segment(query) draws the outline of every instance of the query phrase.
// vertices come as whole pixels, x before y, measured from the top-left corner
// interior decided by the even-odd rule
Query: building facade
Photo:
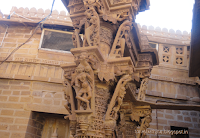
[[[52,137],[65,138],[69,137],[69,121],[63,117],[69,112],[64,108],[66,101],[63,89],[64,72],[60,66],[62,64],[66,64],[75,60],[73,56],[68,50],[62,48],[62,39],[58,39],[60,43],[55,43],[47,41],[54,33],[62,38],[65,33],[70,34],[73,30],[72,24],[70,18],[62,11],[59,15],[57,11],[53,11],[52,16],[44,23],[43,28],[37,30],[33,37],[24,45],[12,54],[10,58],[0,65],[0,127],[0,134],[2,138],[50,138]],[[146,93],[146,101],[158,103],[191,104],[200,104],[199,91],[199,79],[192,77],[188,77],[188,69],[190,42],[190,36],[187,32],[183,32],[163,29],[150,27],[139,27],[139,29],[143,45],[150,46],[158,50],[159,62],[158,66],[153,67],[150,79]],[[37,22],[46,16],[50,11],[46,10],[45,12],[41,9],[37,10],[33,8],[31,10],[22,8],[18,9],[14,7],[11,11],[28,18],[27,19],[14,15],[9,19],[3,16],[0,20],[0,42],[2,42],[0,49],[0,57],[2,61],[17,47],[28,39],[34,31]],[[177,130],[184,129],[189,131],[189,137],[194,138],[200,137],[200,115],[199,111],[152,109],[152,121],[148,130]],[[150,138],[165,138],[176,137],[176,135],[171,136],[170,134],[159,133],[157,134],[152,132],[146,135]],[[69,50],[72,42],[69,38]],[[49,43],[53,43],[54,47],[50,47]]]
[[[153,67],[151,74],[150,80],[148,85],[148,89],[146,92],[147,97],[146,100],[156,102],[165,103],[188,104],[199,104],[200,100],[199,95],[199,81],[198,77],[188,77],[189,60],[190,42],[190,35],[186,32],[181,33],[181,31],[168,30],[165,28],[162,29],[158,27],[157,28],[142,26],[141,28],[139,25],[141,35],[145,35],[144,36],[145,43],[150,43],[150,46],[157,48],[159,57],[159,65]],[[158,109],[154,109],[152,115],[153,119],[150,128],[154,129],[163,130],[173,130],[173,126],[177,127],[188,128],[189,132],[189,137],[199,137],[198,129],[200,128],[198,120],[200,121],[199,115],[199,111],[175,110]],[[162,135],[165,133],[161,133],[157,135],[164,138],[170,138],[172,135]],[[156,135],[151,135],[152,138],[157,137]],[[184,137],[183,135],[179,137]]]

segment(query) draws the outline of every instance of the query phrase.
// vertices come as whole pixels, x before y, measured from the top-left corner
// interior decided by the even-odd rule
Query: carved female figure
[[[124,95],[125,97],[126,91],[124,90],[126,90],[124,86],[122,88],[121,86],[117,97],[116,99],[117,103],[117,104],[113,109],[112,115],[114,116],[112,117],[116,119],[117,117],[117,112],[119,111],[121,104],[122,106]]]
[[[89,100],[91,99],[92,95],[92,85],[90,85],[92,81],[92,80],[91,76],[87,73],[85,73],[89,71],[87,65],[85,68],[83,65],[79,64],[79,65],[76,69],[76,71],[78,74],[75,79],[75,85],[76,87],[80,87],[80,89],[77,93],[76,99],[77,97],[78,101],[78,110],[80,110],[80,102],[82,101],[86,103],[87,104],[87,108],[86,110],[90,109],[89,104]]]

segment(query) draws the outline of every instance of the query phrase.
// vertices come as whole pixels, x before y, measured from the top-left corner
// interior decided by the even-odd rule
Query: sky
[[[192,13],[194,2],[194,0],[150,0],[150,5],[151,3],[150,9],[145,11],[146,12],[140,12],[136,17],[136,22],[139,23],[142,27],[142,25],[151,26],[151,24],[155,28],[157,27],[171,29],[183,31],[191,32],[192,22]],[[3,14],[9,14],[12,7],[12,6],[16,6],[18,8],[22,7],[24,8],[28,7],[29,9],[33,7],[37,9],[41,8],[45,10],[47,9],[51,9],[51,7],[53,0],[0,0],[0,9]],[[63,10],[67,12],[66,8],[64,6],[61,1],[62,0],[55,0],[54,9],[55,10],[61,11]]]

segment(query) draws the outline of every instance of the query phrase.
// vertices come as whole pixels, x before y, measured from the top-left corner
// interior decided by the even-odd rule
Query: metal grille
[[[156,45],[158,44],[153,43],[149,43],[149,44],[152,48],[156,48]]]
[[[67,33],[63,31],[49,30],[44,30],[43,37],[41,45],[41,49],[42,48],[52,49],[55,50],[70,51],[71,48],[74,48],[72,40],[72,35],[71,33]]]

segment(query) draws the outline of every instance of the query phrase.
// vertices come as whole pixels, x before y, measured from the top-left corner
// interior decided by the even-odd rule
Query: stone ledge
[[[192,100],[194,102],[199,102],[200,104],[200,98],[198,97],[193,97]]]
[[[150,79],[155,80],[159,80],[172,82],[181,83],[185,84],[196,85],[196,82],[191,80],[187,80],[183,78],[173,78],[165,76],[155,75],[152,74],[150,77]]]
[[[63,81],[63,79],[55,78],[48,77],[34,76],[22,75],[18,75],[12,74],[14,75],[2,73],[0,74],[0,78],[13,79],[27,80],[40,81],[48,82],[57,83],[62,83]]]
[[[48,105],[34,104],[25,104],[24,107],[25,110],[28,110],[42,112],[52,113],[63,114],[69,114],[69,112],[63,107],[65,106],[56,106]]]
[[[172,99],[185,100],[191,100],[187,98],[186,95],[181,95],[177,94],[167,93],[160,92],[147,90],[146,92],[146,96],[147,95],[158,97],[168,98]],[[199,97],[195,97],[195,102],[196,102],[200,99],[196,99]]]
[[[162,93],[162,97],[174,99],[176,99],[176,94],[166,93]]]
[[[186,95],[182,95],[178,94],[174,97],[177,99],[185,100],[189,100]]]
[[[31,58],[11,58],[6,61],[7,62],[16,62],[27,63],[31,63],[42,64],[49,65],[60,66],[62,64],[67,64],[68,62],[53,60],[39,59]],[[0,62],[4,60],[6,57],[0,57]],[[70,55],[71,57],[71,54]]]
[[[162,92],[153,91],[147,90],[146,93],[148,95],[157,96],[158,97],[162,97]]]

